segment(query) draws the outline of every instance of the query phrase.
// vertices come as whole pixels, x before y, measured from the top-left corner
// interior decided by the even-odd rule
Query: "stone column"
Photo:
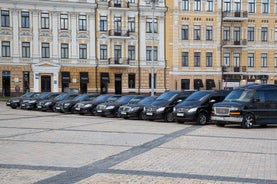
[[[38,63],[39,61],[40,56],[39,51],[40,50],[39,47],[40,47],[39,40],[39,10],[35,9],[34,11],[33,9],[33,25],[32,23],[33,27],[33,44],[30,45],[33,45],[33,55],[32,53],[33,57],[33,63]]]
[[[96,20],[95,15],[96,17],[94,10],[92,10],[94,11],[89,14],[89,24],[90,28],[89,35],[90,39],[89,37],[89,63],[92,64],[96,64],[96,37],[95,28],[96,22],[95,22]]]
[[[12,20],[13,20],[12,22],[13,26],[12,24],[13,30],[13,46],[12,53],[13,51],[12,55],[14,59],[13,62],[18,63],[19,61],[19,57],[20,55],[19,50],[20,46],[19,39],[19,13],[20,13],[18,9],[12,9]]]
[[[53,41],[52,45],[53,49],[52,47],[53,55],[52,54],[53,61],[54,63],[58,63],[59,54],[59,50],[58,35],[58,31],[59,27],[58,18],[59,12],[55,11],[53,12],[52,13],[52,24],[53,22],[52,27],[53,38],[52,42]]]
[[[77,14],[76,12],[72,12],[71,15],[72,18],[70,19],[72,20],[71,23],[72,38],[71,53],[72,63],[76,64],[77,62],[78,55],[77,51],[78,47],[77,42]]]

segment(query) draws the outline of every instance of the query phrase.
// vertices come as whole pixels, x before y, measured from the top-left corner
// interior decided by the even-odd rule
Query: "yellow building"
[[[168,8],[166,19],[166,51],[167,49],[166,58],[170,64],[170,84],[170,88],[177,89],[212,89],[233,88],[242,84],[251,82],[266,83],[276,83],[277,53],[277,22],[276,18],[277,14],[277,1],[262,0],[258,1],[254,0],[243,1],[239,0],[225,0],[215,1],[209,0],[205,1],[197,0],[174,0],[165,2]]]

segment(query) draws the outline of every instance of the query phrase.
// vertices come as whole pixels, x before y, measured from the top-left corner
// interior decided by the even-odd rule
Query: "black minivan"
[[[198,124],[200,125],[204,125],[208,123],[209,122],[213,104],[217,102],[223,101],[229,92],[230,91],[220,90],[203,90],[195,92],[191,95],[185,100],[174,107],[173,115],[176,122],[181,123],[194,121]]]
[[[251,128],[255,125],[277,124],[277,85],[263,84],[265,85],[257,84],[248,84],[235,89],[227,96],[223,102],[214,104],[213,109],[213,114],[211,117],[212,121],[218,126],[224,126],[227,124],[240,124],[244,128]]]

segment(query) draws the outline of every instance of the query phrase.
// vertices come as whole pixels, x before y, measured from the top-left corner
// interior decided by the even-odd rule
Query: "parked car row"
[[[73,113],[83,115],[88,115],[129,119],[133,118],[152,121],[157,120],[162,120],[168,122],[174,121],[179,123],[190,122],[195,122],[200,125],[205,125],[212,122],[219,126],[223,126],[234,123],[238,123],[245,128],[251,128],[256,124],[260,124],[264,125],[269,124],[276,123],[277,117],[277,85],[262,85],[252,84],[236,88],[232,91],[220,90],[202,90],[198,91],[190,90],[175,90],[167,91],[158,96],[132,95],[110,94],[85,94],[55,93],[28,93],[20,97],[12,98],[6,101],[6,105],[12,108],[18,108],[32,110],[51,111],[65,113]]]

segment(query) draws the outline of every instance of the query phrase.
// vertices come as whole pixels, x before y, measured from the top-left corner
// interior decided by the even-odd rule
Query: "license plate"
[[[77,110],[79,111],[81,109],[78,107],[74,109]]]
[[[102,110],[97,110],[97,112],[102,112]]]
[[[180,116],[184,116],[184,114],[182,113],[178,113],[175,115]]]
[[[121,114],[126,115],[126,112],[122,111]]]
[[[43,107],[40,105],[36,108],[40,108],[39,109]]]
[[[25,106],[25,104],[20,105],[23,106]]]
[[[147,112],[146,115],[148,115],[152,116],[154,114],[150,112]]]
[[[56,109],[60,109],[60,107],[56,107]]]
[[[5,103],[9,105],[10,105],[10,102]]]

